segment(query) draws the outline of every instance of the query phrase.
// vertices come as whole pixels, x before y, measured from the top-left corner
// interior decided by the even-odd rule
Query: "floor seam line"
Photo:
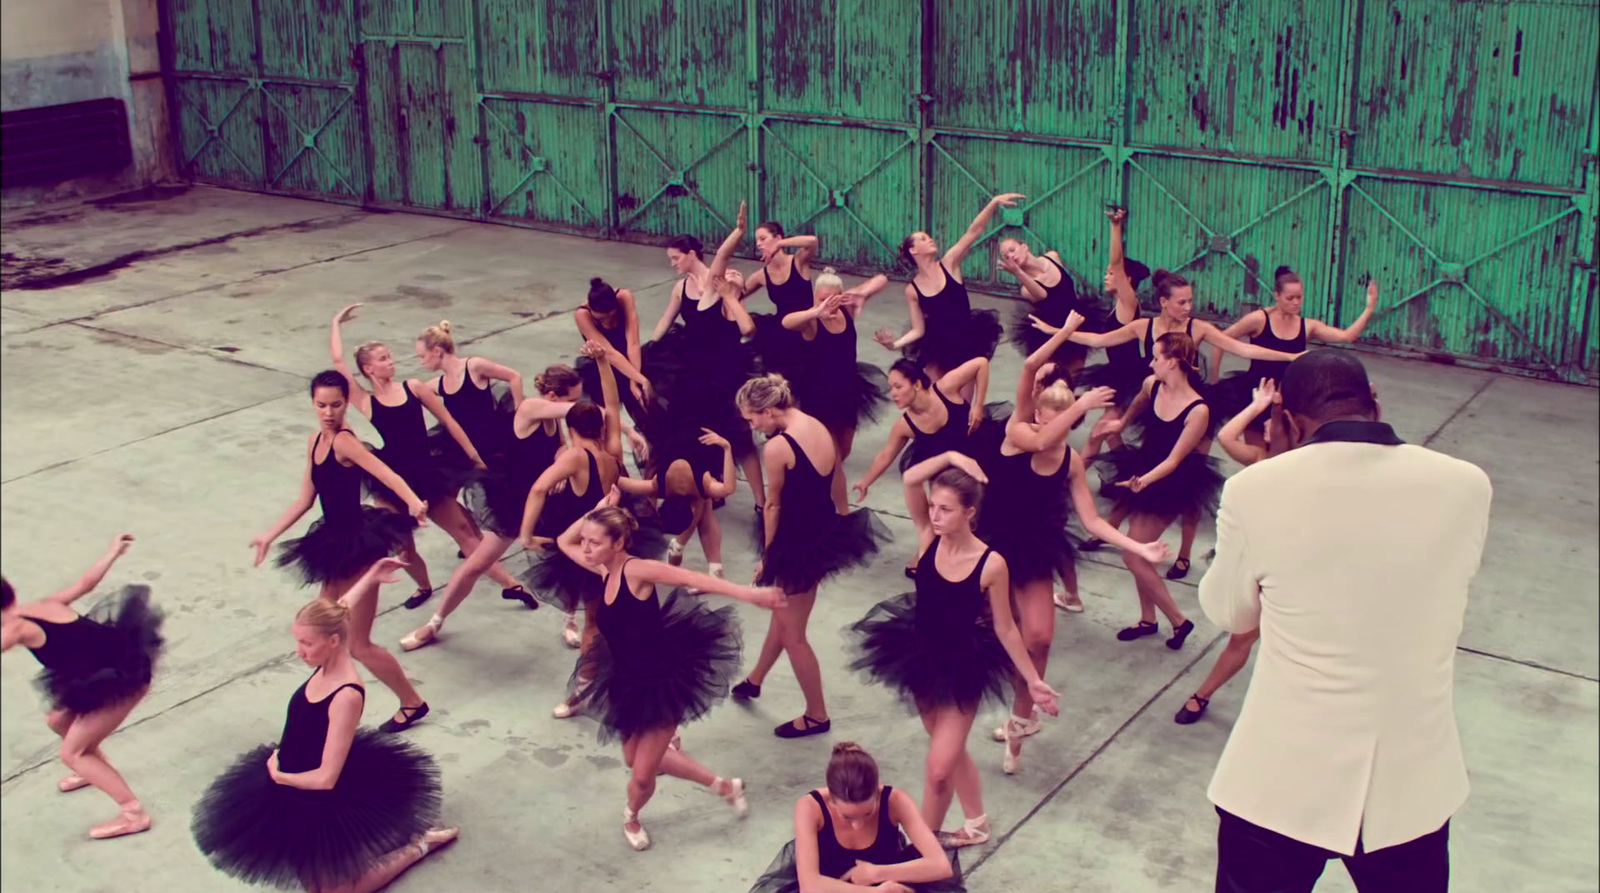
[[[1494,374],[1488,374],[1471,396],[1459,406],[1430,434],[1422,441],[1421,445],[1426,448],[1482,394],[1495,382]]]

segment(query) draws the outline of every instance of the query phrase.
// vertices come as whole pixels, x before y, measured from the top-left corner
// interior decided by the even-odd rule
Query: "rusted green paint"
[[[1383,283],[1383,311],[1367,333],[1378,344],[1574,380],[1594,378],[1600,337],[1595,296],[1600,0],[1348,0],[1162,0],[887,0],[312,0],[162,0],[177,148],[195,178],[225,185],[467,216],[647,242],[684,230],[711,241],[724,232],[740,199],[751,199],[753,213],[822,237],[825,257],[849,269],[880,269],[895,263],[895,244],[913,228],[951,241],[992,192],[1026,192],[1024,206],[993,225],[966,264],[968,281],[1010,291],[1010,281],[994,272],[994,245],[1006,234],[1058,251],[1085,285],[1098,282],[1105,256],[1102,202],[1131,207],[1130,253],[1193,278],[1202,311],[1230,318],[1269,299],[1263,283],[1281,262],[1307,277],[1307,313],[1345,325],[1361,311],[1363,274]]]

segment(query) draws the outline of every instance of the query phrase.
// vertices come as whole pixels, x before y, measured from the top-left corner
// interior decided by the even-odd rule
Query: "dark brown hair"
[[[773,235],[781,239],[785,237],[785,232],[781,224],[775,221],[768,221],[759,222],[757,229],[765,229]]]
[[[1197,350],[1193,339],[1187,333],[1175,331],[1164,334],[1155,340],[1155,344],[1160,347],[1164,356],[1178,360],[1181,368],[1187,375],[1195,371],[1197,360]]]
[[[16,602],[16,596],[15,591],[9,581],[0,576],[0,609],[9,608]]]
[[[894,361],[890,368],[889,372],[897,372],[914,384],[927,388],[931,386],[931,379],[921,365],[907,358],[903,357]]]
[[[574,434],[589,440],[598,440],[604,431],[604,411],[595,403],[584,401],[576,404],[567,412],[566,421],[569,428]]]
[[[697,258],[703,256],[703,245],[699,239],[691,235],[683,234],[671,238],[667,243],[665,247],[687,254],[694,254]]]
[[[826,773],[827,788],[836,800],[853,804],[867,802],[876,797],[880,788],[878,766],[870,754],[853,742],[845,741],[834,745]]]
[[[536,392],[540,394],[555,393],[559,395],[564,395],[574,387],[582,384],[582,379],[573,367],[563,364],[552,364],[535,377],[534,385]]]
[[[1169,299],[1176,289],[1191,285],[1187,279],[1180,275],[1164,269],[1157,269],[1152,276],[1152,287],[1158,299],[1163,300]]]
[[[1274,275],[1274,291],[1280,293],[1284,290],[1285,286],[1289,284],[1297,284],[1302,283],[1301,277],[1287,265],[1281,265],[1276,268]]]

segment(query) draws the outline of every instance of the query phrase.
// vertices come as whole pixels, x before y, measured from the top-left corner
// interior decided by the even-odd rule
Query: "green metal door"
[[[1060,252],[1075,276],[1097,284],[1106,254],[1100,204],[1111,200],[1131,207],[1130,252],[1194,279],[1201,311],[1225,319],[1270,300],[1270,270],[1289,263],[1307,278],[1307,313],[1343,325],[1360,313],[1363,274],[1383,283],[1382,308],[1364,340],[1398,351],[1591,383],[1597,374],[1596,273],[1600,135],[1600,0],[1160,0],[651,0],[161,0],[177,149],[197,181],[427,211],[645,242],[687,231],[714,245],[745,198],[754,217],[820,235],[826,260],[859,271],[893,268],[899,239],[919,228],[948,243],[994,192],[1018,190],[1029,198],[997,218],[967,262],[967,281],[1009,293],[1014,285],[994,271],[994,244],[1009,233]]]

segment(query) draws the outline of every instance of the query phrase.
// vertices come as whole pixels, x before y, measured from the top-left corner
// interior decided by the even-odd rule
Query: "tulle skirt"
[[[800,381],[798,396],[803,410],[819,420],[832,432],[856,428],[866,422],[875,421],[882,407],[888,402],[886,374],[878,367],[866,362],[857,362],[851,368],[831,373],[814,370]]]
[[[121,590],[100,600],[85,616],[100,627],[93,652],[77,655],[80,659],[67,666],[43,668],[36,679],[36,685],[54,707],[80,714],[86,714],[123,701],[150,685],[164,642],[160,632],[164,613],[150,604],[150,587],[141,584],[126,586]]]
[[[304,536],[282,542],[276,564],[280,567],[293,567],[306,585],[359,577],[378,559],[398,553],[418,524],[411,516],[362,504],[357,515],[335,523],[325,516],[315,521]]]
[[[974,621],[953,629],[920,629],[916,617],[917,593],[908,592],[877,604],[864,618],[849,627],[855,654],[850,667],[896,692],[907,705],[919,710],[954,704],[965,712],[975,712],[985,700],[1002,701],[1009,697],[1013,664],[989,622]]]
[[[992,358],[1003,333],[998,311],[985,309],[972,311],[970,317],[963,321],[930,324],[924,336],[904,350],[906,357],[922,366],[933,365],[947,373],[969,360],[979,357]]]
[[[779,314],[752,314],[756,327],[756,333],[751,343],[758,358],[761,373],[778,373],[794,384],[798,384],[805,376],[808,364],[808,346],[798,332],[784,328]],[[801,407],[809,414],[813,414],[809,408]]]
[[[1261,376],[1252,376],[1246,371],[1235,371],[1224,376],[1214,384],[1205,386],[1201,392],[1210,409],[1213,426],[1218,428],[1221,423],[1245,411],[1251,404],[1255,387],[1259,385]],[[1271,415],[1270,409],[1259,414],[1248,425],[1249,429],[1258,432],[1264,431],[1265,426]]]
[[[1087,366],[1081,370],[1073,383],[1076,388],[1080,390],[1111,386],[1115,392],[1114,405],[1120,410],[1125,410],[1139,394],[1145,380],[1151,373],[1147,365],[1128,362],[1108,361]]]
[[[674,425],[711,428],[729,441],[736,459],[742,460],[757,451],[748,423],[739,414],[735,399],[738,389],[759,371],[754,352],[743,343],[725,344],[709,350],[691,341],[681,326],[674,326],[660,339],[644,346],[645,373],[655,386],[660,411],[675,417]]]
[[[725,699],[740,673],[742,642],[733,606],[712,607],[682,589],[674,589],[661,604],[661,626],[649,653],[614,653],[603,635],[597,637],[589,652],[581,658],[569,685],[572,692],[585,691],[588,704],[586,712],[600,722],[599,738],[603,742],[628,738],[648,730],[674,727],[702,718],[717,703]]]
[[[599,376],[600,365],[588,357],[579,357],[574,365],[581,378],[584,395],[597,406],[604,406],[602,383]],[[619,371],[613,368],[612,372],[623,409],[636,423],[645,416],[650,409],[639,401],[632,388],[632,382]]]
[[[466,489],[463,494],[466,507],[481,530],[490,531],[513,540],[519,537],[527,502],[534,480],[524,471],[507,467],[507,462],[500,462],[493,465]],[[549,532],[545,517],[541,517],[536,533],[553,537],[561,531]]]
[[[830,510],[815,519],[796,518],[792,520],[781,519],[770,546],[764,546],[758,539],[755,544],[761,559],[760,575],[755,582],[760,586],[778,586],[788,593],[802,593],[812,590],[822,581],[844,570],[868,564],[882,543],[893,540],[889,530],[869,509],[861,508],[840,516]]]
[[[900,455],[899,466],[902,473],[918,463],[952,449],[969,456],[984,465],[997,454],[1004,440],[1006,425],[1015,408],[1011,402],[985,403],[983,417],[976,430],[968,434],[965,429],[969,421],[965,418],[953,420],[947,423],[959,426],[960,435],[943,436],[944,429],[932,435],[915,435]]]
[[[1114,485],[1137,475],[1142,475],[1164,460],[1166,456],[1149,456],[1137,447],[1125,447],[1100,454],[1093,461],[1102,481],[1101,493],[1114,501],[1118,508],[1127,508],[1133,512],[1161,517],[1177,517],[1189,514],[1215,514],[1224,480],[1215,458],[1191,451],[1172,473],[1135,493],[1130,488]]]
[[[436,825],[441,807],[441,775],[431,756],[399,738],[363,728],[356,733],[338,781],[330,791],[308,791],[277,784],[269,775],[265,764],[275,745],[262,745],[247,752],[214,781],[195,807],[191,829],[197,845],[215,868],[242,882],[294,889],[339,887],[356,879],[389,854]]]
[[[792,839],[780,852],[763,875],[757,880],[749,893],[802,893],[796,870],[795,845]],[[946,880],[908,885],[914,893],[965,893],[965,887],[959,862],[959,850],[947,849],[946,853],[954,874]],[[920,852],[906,842],[902,834],[902,852],[896,863],[912,861],[920,858]]]
[[[1066,529],[1067,517],[1064,494],[1038,494],[1035,500],[1023,505],[998,505],[987,499],[981,508],[978,520],[979,538],[1006,559],[1010,584],[1016,587],[1032,582],[1051,580],[1058,572],[1072,567],[1076,559],[1075,544]]]

